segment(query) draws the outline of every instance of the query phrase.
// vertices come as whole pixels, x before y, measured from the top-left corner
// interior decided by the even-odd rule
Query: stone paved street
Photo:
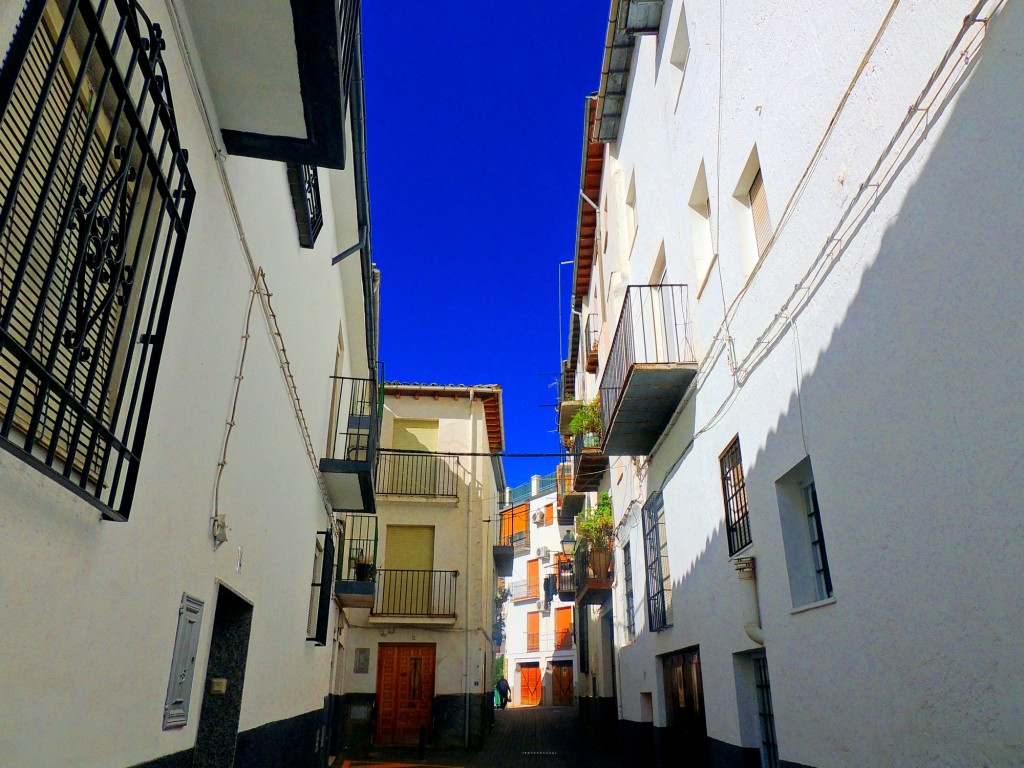
[[[423,761],[418,760],[416,748],[376,748],[362,760],[341,758],[334,764],[339,768],[360,768],[364,766],[416,766],[420,768],[439,766],[458,768],[615,768],[617,764],[613,750],[602,744],[584,728],[576,710],[570,707],[529,707],[495,711],[495,726],[483,750],[428,750]]]

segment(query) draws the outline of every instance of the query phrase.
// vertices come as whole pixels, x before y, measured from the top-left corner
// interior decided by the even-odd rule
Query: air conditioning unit
[[[538,557],[547,560],[550,556],[550,550],[547,546],[537,547],[536,553]]]
[[[532,513],[532,518],[533,522],[538,524],[543,525],[545,518],[545,514],[543,510],[537,510]]]
[[[538,610],[543,611],[548,610],[549,606],[544,596],[542,596],[537,602],[536,606]]]

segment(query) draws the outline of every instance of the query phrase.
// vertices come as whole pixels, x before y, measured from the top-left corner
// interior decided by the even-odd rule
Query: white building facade
[[[1024,651],[1006,632],[1021,623],[1020,475],[1014,437],[1024,432],[1024,411],[1012,385],[1023,350],[1019,330],[1021,267],[1013,249],[1024,234],[1020,212],[1024,14],[1019,4],[998,2],[805,4],[684,2],[646,3],[615,0],[599,90],[587,103],[573,315],[563,412],[600,395],[603,430],[587,461],[607,461],[596,489],[611,492],[617,525],[613,593],[603,612],[614,624],[616,714],[627,764],[673,764],[682,753],[696,766],[1015,765],[1024,757]]]
[[[340,395],[337,376],[376,385],[376,277],[370,255],[358,3],[207,3],[118,0],[3,0],[0,4],[0,423],[0,580],[3,584],[0,745],[3,765],[149,766],[318,765],[328,758],[331,685],[339,611],[332,605],[333,553],[340,539],[333,507],[372,508],[373,494],[328,495],[319,462],[332,454]],[[369,464],[376,448],[364,423],[362,451],[354,463]]]
[[[501,527],[515,550],[511,575],[504,578],[503,603],[505,676],[511,688],[510,703],[515,706],[570,706],[574,704],[576,685],[574,638],[576,608],[570,570],[563,565],[562,539],[569,527],[560,524],[561,505],[557,485],[559,472],[543,476],[537,475],[525,483],[509,490],[505,506],[500,513]]]

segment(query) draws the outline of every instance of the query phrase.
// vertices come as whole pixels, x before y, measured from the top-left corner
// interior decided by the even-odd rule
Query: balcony
[[[378,536],[377,516],[365,514],[348,514],[343,519],[344,532],[341,556],[338,561],[335,588],[335,594],[342,607],[372,608],[374,600],[374,583]]]
[[[333,508],[339,510],[375,513],[374,472],[379,440],[378,403],[376,382],[371,378],[332,377],[332,410],[331,437],[327,457],[320,460],[319,466]]]
[[[575,597],[576,588],[573,559],[567,555],[560,555],[557,564],[557,568],[555,576],[555,588],[558,595],[563,601],[574,601]]]
[[[375,576],[372,608],[370,619],[380,623],[428,623],[453,624],[456,617],[456,589],[459,571],[388,569],[378,569]]]
[[[540,582],[525,580],[519,580],[509,583],[509,596],[512,601],[537,600],[540,598]]]
[[[378,458],[375,489],[377,494],[382,496],[393,495],[457,499],[459,486],[456,457],[442,454],[422,453],[411,453],[381,450]]]
[[[575,516],[582,512],[586,499],[585,494],[576,491],[574,487],[574,477],[570,465],[566,463],[559,466],[558,473],[558,499],[559,503],[557,518],[559,525],[573,525]]]
[[[697,371],[688,318],[687,285],[659,285],[654,286],[629,286],[601,380],[600,393],[604,434],[603,450],[606,455],[627,456],[647,456],[666,427]]]
[[[600,323],[597,314],[588,314],[583,340],[584,344],[585,370],[590,373],[596,373],[598,369],[598,354],[599,332]]]
[[[573,440],[573,487],[575,491],[582,492],[595,491],[599,488],[601,480],[608,467],[608,457],[601,447],[601,435],[594,433],[587,433],[580,435],[576,435]]]
[[[539,632],[526,632],[526,652],[538,652],[540,649]]]
[[[577,399],[575,389],[576,370],[569,367],[569,361],[563,361],[563,368],[560,376],[559,387],[558,416],[559,434],[568,434],[568,425],[582,405],[582,401]]]
[[[613,561],[611,549],[591,549],[587,542],[581,540],[575,549],[573,566],[575,578],[576,599],[577,605],[598,605],[604,603],[611,595],[613,576]]]
[[[491,522],[491,536],[495,570],[498,576],[511,576],[515,554],[529,550],[530,545],[529,504],[503,510]]]

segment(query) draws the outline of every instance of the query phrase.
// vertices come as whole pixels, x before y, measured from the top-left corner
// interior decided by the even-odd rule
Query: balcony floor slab
[[[648,456],[667,426],[697,371],[697,363],[635,364],[628,373],[621,389],[611,422],[607,427],[602,451],[609,456]]]

